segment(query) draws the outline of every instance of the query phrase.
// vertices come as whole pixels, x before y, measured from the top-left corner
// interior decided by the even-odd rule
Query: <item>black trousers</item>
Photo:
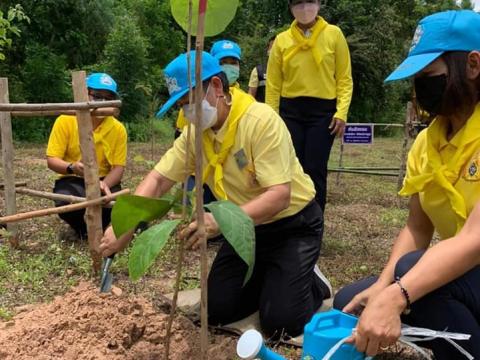
[[[418,300],[411,305],[411,314],[402,316],[402,322],[412,326],[421,327],[437,330],[471,334],[471,339],[467,341],[456,341],[476,359],[480,359],[480,286],[480,267],[479,265],[462,276]],[[424,342],[419,342],[418,345],[431,349],[436,360],[461,360],[467,358],[443,339]],[[373,276],[347,286],[340,290],[336,295],[334,301],[334,307],[341,310],[355,295],[372,285],[378,278]],[[398,262],[395,269],[395,276],[402,277],[415,265],[425,252],[421,250],[404,255]]]
[[[331,130],[329,127],[336,110],[336,100],[327,100],[308,97],[286,98],[280,98],[280,115],[285,122],[290,132],[295,150],[298,158],[304,170],[313,180],[316,192],[316,199],[322,210],[325,211],[327,184],[327,169],[329,157],[335,136],[330,134]]]
[[[282,219],[270,224],[256,226],[256,261],[252,277],[246,285],[242,287],[247,268],[246,264],[235,252],[228,242],[224,241],[213,263],[208,280],[208,300],[209,322],[213,325],[223,325],[240,320],[259,310],[261,325],[267,336],[287,335],[294,337],[303,333],[304,326],[321,305],[325,294],[328,290],[315,274],[313,270],[319,257],[323,231],[323,217],[321,209],[313,200],[307,207],[295,215]]]
[[[84,179],[77,177],[70,176],[61,178],[55,181],[53,192],[57,194],[77,196],[80,197],[85,197],[86,195]],[[87,238],[87,227],[84,219],[85,209],[59,214],[59,217],[70,225],[81,238]],[[104,231],[110,223],[112,208],[102,208],[102,222]],[[117,184],[110,189],[113,193],[121,190],[121,185]],[[68,202],[59,201],[55,201],[55,206],[59,206],[68,205]]]

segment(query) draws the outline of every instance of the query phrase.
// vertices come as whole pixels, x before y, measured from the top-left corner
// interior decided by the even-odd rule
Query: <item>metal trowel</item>
[[[113,254],[103,260],[102,273],[101,277],[100,292],[105,293],[110,291],[112,284],[113,280],[113,276],[110,272],[109,274],[109,269],[114,258],[115,254]]]

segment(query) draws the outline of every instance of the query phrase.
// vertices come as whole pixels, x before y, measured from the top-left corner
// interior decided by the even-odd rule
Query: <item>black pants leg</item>
[[[86,196],[84,179],[77,177],[64,177],[56,180],[54,187],[53,192],[58,194],[82,197]],[[81,238],[87,238],[87,227],[84,219],[85,211],[84,209],[60,214],[59,217],[70,225]],[[104,231],[110,223],[112,208],[102,208],[102,222]],[[114,192],[121,190],[121,185],[119,184],[112,187],[110,190]],[[59,206],[68,205],[68,202],[60,201],[55,201],[55,206]]]
[[[305,172],[311,177],[316,189],[316,199],[322,210],[325,211],[327,184],[327,172],[328,162],[335,136],[330,134],[331,130],[329,127],[336,109],[336,100],[326,100],[304,97],[290,99],[282,98],[280,104],[280,114],[289,129],[297,156]]]
[[[252,278],[243,288],[242,286],[247,267],[226,241],[223,245],[213,263],[209,278],[209,322],[214,325],[225,324],[239,320],[259,309],[262,329],[270,336],[288,335],[296,336],[302,333],[304,326],[322,303],[324,297],[323,284],[314,274],[313,269],[319,257],[323,227],[323,219],[321,210],[315,201],[298,214],[271,224],[256,227],[256,263]]]
[[[422,327],[437,330],[447,330],[451,332],[471,334],[471,340],[457,342],[461,346],[476,358],[480,358],[480,286],[480,267],[476,267],[457,279],[434,291],[413,303],[411,307],[411,313],[407,316],[402,316],[402,322],[412,326]],[[432,350],[437,360],[447,360],[466,359],[463,355],[451,345],[443,340],[435,340],[418,344]],[[377,278],[373,277],[345,287],[335,296],[334,307],[340,309],[348,303],[355,295],[375,282]],[[417,251],[405,255],[398,261],[395,271],[395,276],[401,277],[411,269],[425,252]]]

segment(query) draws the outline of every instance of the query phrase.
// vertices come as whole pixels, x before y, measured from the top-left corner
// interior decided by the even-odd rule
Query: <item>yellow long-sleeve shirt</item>
[[[318,21],[310,31],[312,35],[317,27],[325,27],[319,34],[314,45],[319,51],[321,61],[318,65],[311,48],[302,48],[285,63],[285,58],[294,50],[299,42],[295,37],[292,31],[292,27],[296,26],[294,22],[291,28],[278,35],[273,45],[268,62],[266,92],[266,102],[278,112],[279,108],[280,97],[291,98],[305,96],[326,99],[337,99],[337,111],[334,117],[346,121],[353,91],[353,82],[351,72],[351,63],[348,45],[342,31],[336,26],[329,24],[322,18],[318,16]],[[299,30],[304,39],[309,39],[300,28]]]

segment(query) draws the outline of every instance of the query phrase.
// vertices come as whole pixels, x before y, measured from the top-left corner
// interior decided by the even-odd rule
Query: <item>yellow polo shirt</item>
[[[337,111],[334,116],[346,122],[353,91],[353,83],[351,71],[351,63],[348,45],[342,31],[336,26],[327,24],[318,37],[315,45],[320,51],[322,58],[322,62],[317,64],[312,53],[312,49],[302,50],[295,54],[287,63],[283,64],[284,58],[296,46],[297,42],[292,33],[291,28],[277,35],[269,56],[267,71],[266,96],[266,103],[279,112],[280,97],[291,98],[303,96],[332,100],[337,98]],[[320,17],[311,32],[318,26],[326,23],[324,19]],[[303,38],[308,38],[304,33]]]
[[[254,102],[245,113],[239,122],[234,144],[224,163],[224,172],[223,185],[230,201],[238,205],[242,205],[259,196],[269,187],[290,182],[291,188],[291,202],[289,207],[275,216],[272,221],[296,214],[306,206],[316,196],[313,183],[309,176],[305,174],[296,156],[288,129],[280,117],[267,105],[260,103]],[[185,173],[186,149],[186,134],[184,131],[155,167],[156,171],[171,180],[178,182],[184,181]],[[216,134],[212,129],[205,130],[213,140],[217,152],[224,139],[228,120]],[[188,167],[188,173],[192,173],[194,169],[194,132],[192,132],[189,158],[192,159]],[[206,182],[211,189],[215,189],[212,172]],[[205,154],[202,162],[206,163]]]
[[[480,104],[473,116],[468,120],[469,124],[468,134],[466,134],[466,125],[449,141],[446,139],[447,129],[446,124],[442,124],[443,130],[443,135],[440,139],[438,146],[438,151],[442,160],[442,164],[446,164],[455,154],[457,150],[467,138],[471,145],[467,146],[465,150],[472,153],[463,164],[459,164],[461,169],[457,176],[457,180],[452,184],[463,198],[465,202],[467,215],[468,216],[480,198],[480,141]],[[419,197],[422,208],[430,219],[441,238],[445,239],[456,235],[456,226],[455,215],[450,202],[443,188],[436,186],[430,186],[427,192],[420,192]],[[406,179],[423,174],[429,170],[427,149],[428,143],[428,128],[420,132],[411,149],[408,156],[407,171],[407,175]]]
[[[99,176],[103,177],[107,175],[113,166],[125,166],[127,154],[127,133],[124,125],[112,116],[108,116],[103,121],[93,132],[97,161],[99,168]],[[47,157],[57,157],[69,163],[73,163],[81,160],[81,154],[79,137],[77,121],[75,116],[60,115],[56,120],[50,135],[46,153]]]

